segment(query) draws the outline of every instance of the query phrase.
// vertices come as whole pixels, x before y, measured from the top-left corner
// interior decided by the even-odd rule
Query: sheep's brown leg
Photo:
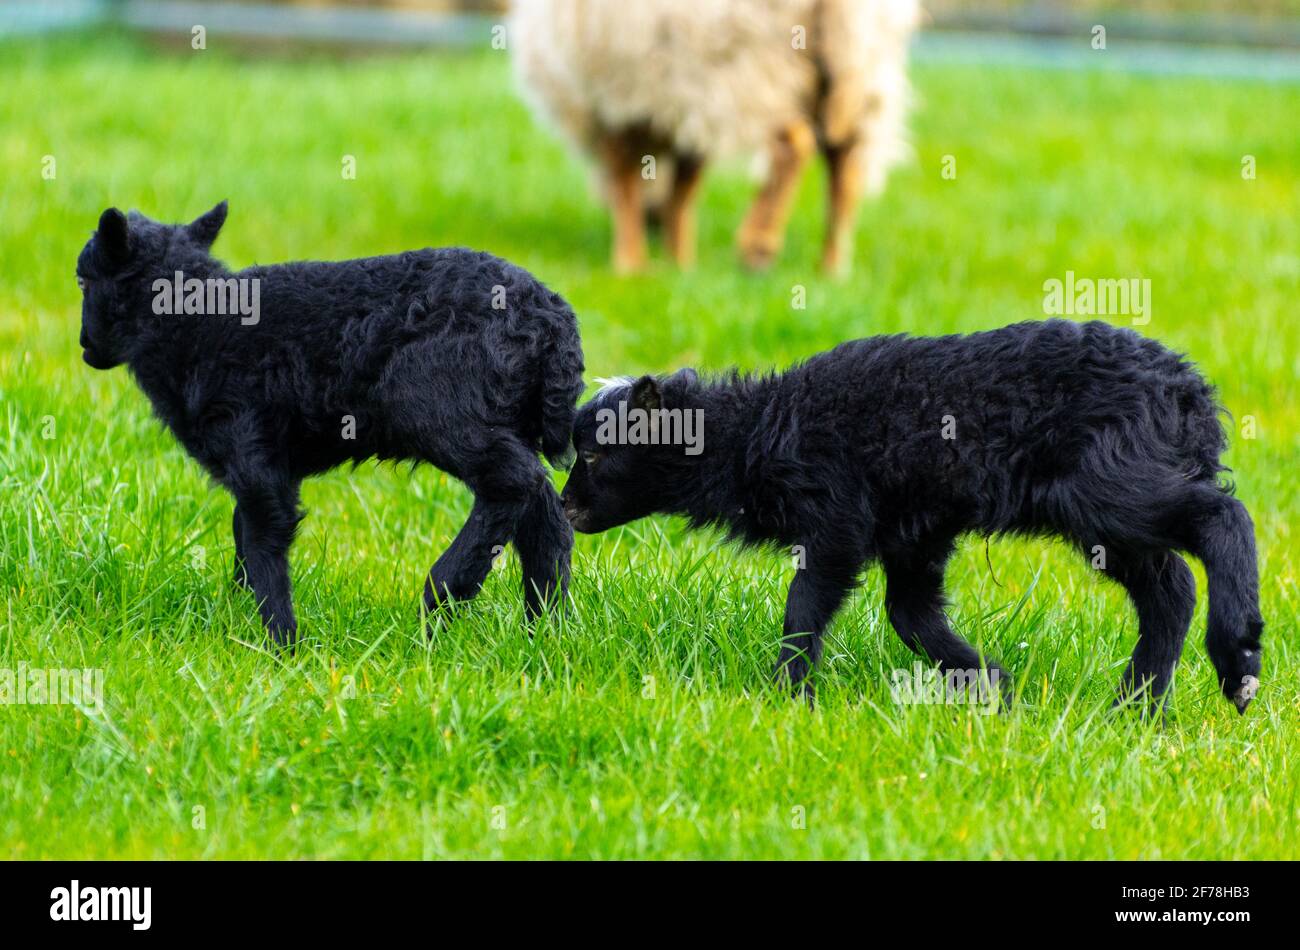
[[[769,266],[782,245],[785,228],[800,175],[815,148],[815,136],[807,123],[799,122],[780,129],[771,145],[771,167],[769,176],[741,226],[737,239],[743,263],[754,270]]]
[[[863,188],[863,146],[861,142],[852,142],[845,145],[826,147],[825,152],[829,175],[828,213],[822,265],[826,272],[845,275],[851,267],[853,235],[857,209]]]
[[[611,210],[613,231],[612,266],[617,273],[628,273],[641,269],[646,263],[646,240],[641,191],[640,156],[631,137],[625,134],[615,133],[607,136],[601,143],[600,153]]]
[[[698,195],[704,164],[702,160],[693,156],[677,155],[675,161],[675,171],[672,189],[667,204],[665,222],[665,243],[670,256],[680,268],[687,269],[694,265],[696,257],[695,204]]]

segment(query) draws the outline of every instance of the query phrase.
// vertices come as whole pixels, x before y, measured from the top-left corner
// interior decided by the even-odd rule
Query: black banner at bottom
[[[583,927],[587,939],[622,938],[629,924],[646,937],[724,932],[731,940],[752,929],[770,940],[787,927],[793,932],[817,932],[828,918],[853,917],[867,934],[882,926],[933,935],[937,927],[946,935],[1043,932],[1082,935],[1095,932],[1184,935],[1195,929],[1219,941],[1254,936],[1288,924],[1295,912],[1290,865],[1275,863],[1098,863],[940,862],[840,864],[587,863],[541,864],[345,862],[76,862],[24,863],[0,863],[0,919],[7,937],[33,930],[76,937],[165,935],[216,938],[248,936],[337,939],[396,926],[424,927],[443,922],[477,926],[483,934],[522,928],[554,938]],[[623,920],[616,932],[590,929],[614,920]]]

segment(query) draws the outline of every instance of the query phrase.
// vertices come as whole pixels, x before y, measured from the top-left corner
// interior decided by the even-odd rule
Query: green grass
[[[1300,655],[1296,650],[1300,336],[1300,153],[1293,133],[1300,88],[1235,82],[929,66],[916,69],[915,159],[863,213],[854,278],[833,284],[815,272],[823,182],[809,174],[779,267],[761,277],[737,269],[730,239],[753,186],[741,165],[717,171],[705,185],[699,270],[618,280],[606,269],[607,223],[578,163],[518,103],[502,56],[251,62],[84,37],[0,46],[0,580],[5,590],[0,667],[102,668],[105,707],[0,706],[0,857],[568,857],[1157,858],[1296,857],[1300,850]],[[157,424],[125,372],[96,373],[80,363],[74,258],[106,204],[187,220],[227,196],[232,210],[218,249],[231,264],[365,255],[454,242],[494,250],[528,267],[571,300],[580,315],[590,376],[696,366],[778,366],[865,333],[970,331],[1042,316],[1042,282],[1065,274],[1150,277],[1154,303],[1148,332],[1191,354],[1218,385],[1231,412],[1256,419],[1257,439],[1234,438],[1230,464],[1258,527],[1267,646],[1263,692],[1243,719],[1218,694],[1203,647],[1203,594],[1164,729],[1107,710],[1137,630],[1126,600],[1060,544],[1003,541],[966,543],[949,574],[957,628],[1011,668],[1022,695],[1013,713],[987,717],[959,707],[899,707],[889,700],[889,671],[914,663],[883,617],[881,576],[874,570],[831,630],[815,712],[768,690],[790,562],[774,555],[742,554],[662,518],[578,542],[570,616],[524,636],[517,563],[505,562],[470,609],[426,640],[417,611],[424,572],[468,514],[468,492],[435,470],[367,466],[309,482],[293,566],[304,645],[294,657],[266,652],[250,595],[230,590],[230,504]],[[357,180],[341,178],[342,155],[357,157]],[[957,156],[957,180],[939,176],[945,154]],[[1244,154],[1256,156],[1258,179],[1241,179]],[[807,287],[807,309],[791,309],[793,286]],[[42,179],[42,156],[56,158],[56,178]]]

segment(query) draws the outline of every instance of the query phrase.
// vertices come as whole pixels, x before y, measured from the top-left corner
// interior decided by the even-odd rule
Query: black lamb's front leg
[[[426,611],[430,614],[446,609],[458,602],[468,601],[478,594],[492,568],[495,554],[503,551],[508,535],[504,530],[493,527],[497,520],[492,507],[480,499],[476,499],[467,521],[448,547],[432,566],[425,583],[424,600]]]
[[[238,504],[236,504],[232,519],[232,528],[235,550],[235,557],[233,583],[237,586],[246,588],[250,586],[248,576],[245,559],[245,549],[243,537],[243,524]]]
[[[549,481],[542,481],[519,520],[513,542],[519,552],[523,573],[525,613],[530,621],[546,609],[563,603],[568,590],[573,531],[564,514],[560,499]]]
[[[515,539],[523,559],[527,611],[531,618],[541,606],[540,600],[528,601],[529,586],[541,592],[535,595],[544,599],[552,595],[561,557],[555,546],[562,547],[563,566],[567,572],[568,547],[560,543],[566,536],[570,545],[572,534],[559,503],[533,448],[509,434],[497,436],[477,448],[472,458],[463,465],[464,479],[475,494],[475,502],[465,526],[430,570],[424,592],[425,607],[430,615],[457,601],[465,601],[477,595],[504,546]],[[551,535],[564,535],[559,540],[542,532],[541,527],[548,517],[553,521]],[[522,521],[524,530],[522,543],[517,537]]]
[[[270,636],[278,645],[292,645],[296,640],[297,628],[293,610],[288,554],[299,520],[297,509],[298,484],[287,478],[263,481],[237,489],[237,538],[242,534],[242,561],[248,584],[257,600],[260,614]]]
[[[943,586],[945,567],[954,550],[954,537],[945,535],[925,539],[908,547],[887,551],[882,558],[886,579],[886,610],[892,625],[908,648],[938,664],[945,676],[946,688],[976,689],[975,698],[983,690],[996,687],[995,697],[1000,696],[1008,706],[1013,696],[1010,676],[997,663],[982,657],[974,647],[953,631],[946,613]]]
[[[802,694],[811,702],[815,693],[809,675],[821,658],[823,633],[856,583],[856,570],[818,568],[811,564],[800,569],[790,586],[786,606],[781,651],[776,670],[777,679],[787,678],[794,695]]]

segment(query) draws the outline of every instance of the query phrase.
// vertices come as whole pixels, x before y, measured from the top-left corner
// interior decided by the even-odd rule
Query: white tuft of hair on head
[[[618,377],[609,378],[597,377],[595,381],[602,386],[593,398],[599,398],[620,389],[626,388],[630,388],[635,381],[635,377],[631,376],[620,376]]]

